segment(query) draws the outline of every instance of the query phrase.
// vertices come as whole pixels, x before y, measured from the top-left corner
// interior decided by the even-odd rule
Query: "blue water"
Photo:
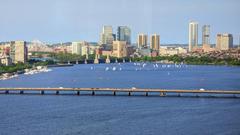
[[[152,64],[147,64],[144,69],[139,66],[135,66],[131,63],[129,64],[120,64],[122,65],[115,64],[107,65],[103,64],[95,65],[79,65],[71,67],[67,67],[53,68],[52,72],[38,74],[32,75],[21,75],[20,77],[10,80],[0,81],[0,87],[119,87],[130,88],[134,87],[143,88],[153,88],[176,89],[202,89],[200,88],[209,89],[234,90],[240,90],[240,67],[214,66],[196,66],[192,65],[188,66],[186,65],[178,68],[173,65],[168,65],[171,67],[161,67],[159,63],[159,68],[154,68]],[[110,68],[116,67],[116,71],[108,70],[110,71],[105,71],[106,66]],[[121,72],[118,70],[122,68]]]
[[[27,135],[31,134],[36,135],[44,135],[48,134],[55,135],[83,135],[93,135],[97,134],[106,135],[110,135],[114,134],[119,135],[128,134],[139,135],[143,135],[147,134],[152,135],[164,134],[168,135],[189,134],[200,135],[205,134],[236,135],[240,135],[240,98],[213,98],[167,97],[151,96],[147,97],[141,96],[104,96],[98,95],[94,96],[84,95],[60,95],[56,96],[52,95],[10,95],[0,94],[0,135]],[[198,89],[202,88],[207,89],[240,90],[240,67],[215,66],[190,66],[174,67],[176,66],[155,68],[150,64],[140,70],[140,66],[134,66],[133,64],[111,65],[107,67],[116,67],[117,71],[105,71],[106,65],[101,64],[99,65],[79,65],[71,67],[53,68],[51,72],[32,75],[22,75],[15,79],[0,81],[0,87],[130,87],[153,88],[182,89]]]

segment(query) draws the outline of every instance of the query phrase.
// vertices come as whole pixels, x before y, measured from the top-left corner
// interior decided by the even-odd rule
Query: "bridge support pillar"
[[[44,93],[43,89],[40,93],[43,95]]]
[[[59,91],[56,91],[56,95],[59,95]]]
[[[80,95],[80,91],[77,91],[77,95]]]
[[[113,95],[116,96],[116,92],[114,90]]]
[[[178,93],[178,97],[181,97],[181,95],[182,94]]]
[[[148,92],[147,93],[146,91],[145,96],[148,96]]]
[[[131,96],[131,92],[128,92],[128,96]]]
[[[5,94],[9,94],[9,91],[7,90],[6,89]]]
[[[95,95],[95,91],[92,91],[92,95]]]
[[[165,96],[167,95],[163,92],[160,92],[160,96]]]
[[[24,94],[24,91],[20,91],[20,94]]]

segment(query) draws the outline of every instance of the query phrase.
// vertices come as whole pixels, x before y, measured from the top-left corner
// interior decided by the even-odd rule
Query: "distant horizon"
[[[79,42],[77,41],[72,41],[60,42],[50,43],[42,41],[41,42],[47,45],[48,45],[62,44],[60,43],[64,44],[74,42]],[[166,46],[164,45],[181,45],[188,46],[188,43],[160,43],[160,47],[162,45]],[[0,41],[0,45],[8,42],[15,41],[20,41],[33,42],[34,40],[30,41],[24,40],[13,40],[9,41]],[[85,42],[92,43],[99,43],[97,42],[91,41],[87,41]],[[240,44],[233,44],[234,47],[238,47]],[[137,43],[133,42],[135,43],[131,43],[131,45],[137,45]],[[212,46],[213,45],[217,45],[214,43],[209,44]],[[199,45],[198,43],[198,46],[202,46],[201,42]],[[80,41],[84,41],[86,40],[82,40]],[[148,45],[150,44],[149,42]],[[34,39],[36,40],[38,39]],[[39,39],[38,41],[40,41]]]
[[[195,21],[199,23],[198,32],[199,45],[202,41],[201,33],[203,25],[210,25],[210,38],[211,44],[215,44],[217,33],[228,33],[233,34],[234,44],[239,45],[240,27],[239,28],[240,18],[238,17],[240,1],[236,0],[214,0],[210,1],[206,0],[187,0],[183,1],[173,0],[166,1],[162,0],[134,0],[130,1],[126,0],[106,0],[100,1],[96,0],[80,1],[76,0],[66,1],[68,0],[50,1],[44,0],[40,1],[24,0],[22,1],[12,0],[0,2],[2,11],[7,11],[5,12],[0,12],[0,42],[19,40],[30,41],[38,39],[40,41],[52,44],[56,43],[78,41],[99,42],[100,34],[104,25],[111,25],[113,28],[113,32],[116,33],[117,26],[129,26],[132,32],[131,43],[136,43],[138,33],[145,33],[149,36],[155,33],[160,35],[160,44],[188,44],[188,25],[190,21]],[[10,6],[12,10],[8,10]]]

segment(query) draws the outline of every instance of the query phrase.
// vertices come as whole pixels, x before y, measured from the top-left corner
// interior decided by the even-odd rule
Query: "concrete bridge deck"
[[[231,95],[238,95],[240,94],[240,90],[229,91],[227,90],[176,90],[158,89],[152,89],[134,88],[64,88],[60,87],[58,88],[0,88],[0,93],[3,93],[8,94],[12,91],[18,92],[18,90],[20,94],[24,94],[24,92],[29,91],[27,92],[35,91],[39,91],[41,95],[42,94],[45,94],[45,92],[52,91],[56,92],[56,94],[60,94],[61,91],[73,91],[78,92],[75,94],[80,95],[81,90],[82,91],[86,91],[91,92],[92,96],[96,94],[96,92],[110,92],[114,94],[112,95],[116,95],[117,92],[127,92],[129,96],[133,94],[134,93],[145,93],[146,96],[148,96],[148,93],[159,93],[161,97],[162,96],[166,96],[168,93],[172,93],[177,94],[180,96],[180,94],[199,94],[200,97],[200,94],[204,94],[213,95],[211,94],[224,95],[226,94]],[[102,93],[98,93],[100,94]]]

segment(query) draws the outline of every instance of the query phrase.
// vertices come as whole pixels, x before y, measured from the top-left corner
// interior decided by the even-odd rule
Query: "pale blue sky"
[[[135,42],[136,40],[137,33],[148,33],[146,34],[156,33],[161,35],[161,43],[188,43],[188,23],[191,19],[199,22],[199,43],[201,43],[201,28],[203,24],[211,24],[211,43],[215,42],[216,33],[228,32],[234,34],[234,42],[238,44],[238,37],[240,34],[240,0],[0,0],[0,41],[19,40],[25,40],[30,41],[36,39],[52,43],[83,40],[90,41],[98,41],[101,30],[103,25],[112,25],[115,32],[118,25],[128,25],[132,31],[132,41]]]

